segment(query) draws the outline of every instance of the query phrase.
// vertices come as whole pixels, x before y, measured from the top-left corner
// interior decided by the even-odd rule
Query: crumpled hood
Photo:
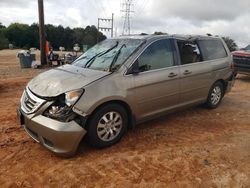
[[[81,88],[111,73],[102,71],[87,69],[71,65],[65,65],[45,72],[40,74],[34,78],[28,83],[28,87],[31,91],[40,96],[45,97],[54,97],[66,92],[69,91]]]

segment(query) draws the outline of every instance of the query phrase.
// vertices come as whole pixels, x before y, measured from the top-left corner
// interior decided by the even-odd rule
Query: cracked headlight
[[[77,90],[70,91],[65,93],[65,104],[69,107],[73,106],[77,101],[83,93],[83,90],[81,89]]]
[[[67,92],[66,93],[59,96],[56,100],[44,113],[45,116],[50,117],[54,119],[65,121],[66,121],[73,118],[74,116],[74,115],[71,110],[73,106],[81,96],[84,92],[84,90],[80,89],[79,90],[75,90]]]

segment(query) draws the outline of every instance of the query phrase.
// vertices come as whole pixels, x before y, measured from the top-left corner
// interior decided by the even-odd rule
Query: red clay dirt
[[[120,143],[109,148],[100,150],[89,147],[83,141],[75,157],[67,159],[56,156],[30,138],[19,125],[16,119],[16,108],[23,90],[28,81],[43,70],[21,70],[15,57],[16,51],[5,50],[0,52],[0,160],[0,187],[127,187],[235,187],[250,187],[250,76],[239,75],[232,92],[226,95],[220,107],[214,110],[210,110],[200,107],[196,107],[162,117],[157,119],[137,126],[135,130],[129,130]]]

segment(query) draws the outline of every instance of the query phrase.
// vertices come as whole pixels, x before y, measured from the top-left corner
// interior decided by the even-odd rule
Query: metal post
[[[97,31],[98,29],[97,38],[97,43],[99,43],[99,29],[100,25],[99,27],[100,18],[98,18],[98,24]]]
[[[44,11],[43,0],[38,0],[38,5],[39,21],[39,27],[40,43],[40,55],[41,65],[46,65],[47,61],[46,63],[45,45],[46,41],[45,40],[45,35],[44,18]]]
[[[113,34],[114,22],[114,13],[112,13],[112,19],[111,32],[111,38],[113,38]]]
[[[98,27],[97,25],[98,31],[109,31],[111,36],[111,38],[113,38],[114,32],[114,13],[112,13],[112,17],[111,19],[109,18],[98,18]],[[100,22],[101,23],[103,22],[109,22],[109,25],[111,24],[111,26],[104,26],[105,27],[100,26]]]

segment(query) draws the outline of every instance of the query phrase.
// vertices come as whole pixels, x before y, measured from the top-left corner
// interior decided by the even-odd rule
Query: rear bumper
[[[225,93],[227,93],[231,91],[233,86],[234,86],[235,80],[235,74],[232,74],[228,80],[227,78],[227,87]]]
[[[84,129],[74,121],[67,122],[67,123],[54,120],[46,117],[42,115],[34,116],[36,117],[29,116],[24,113],[18,108],[17,111],[17,115],[21,125],[23,126],[25,130],[34,140],[38,142],[51,151],[61,156],[69,156],[74,155],[77,149],[79,144],[83,137],[86,133],[86,130]]]

